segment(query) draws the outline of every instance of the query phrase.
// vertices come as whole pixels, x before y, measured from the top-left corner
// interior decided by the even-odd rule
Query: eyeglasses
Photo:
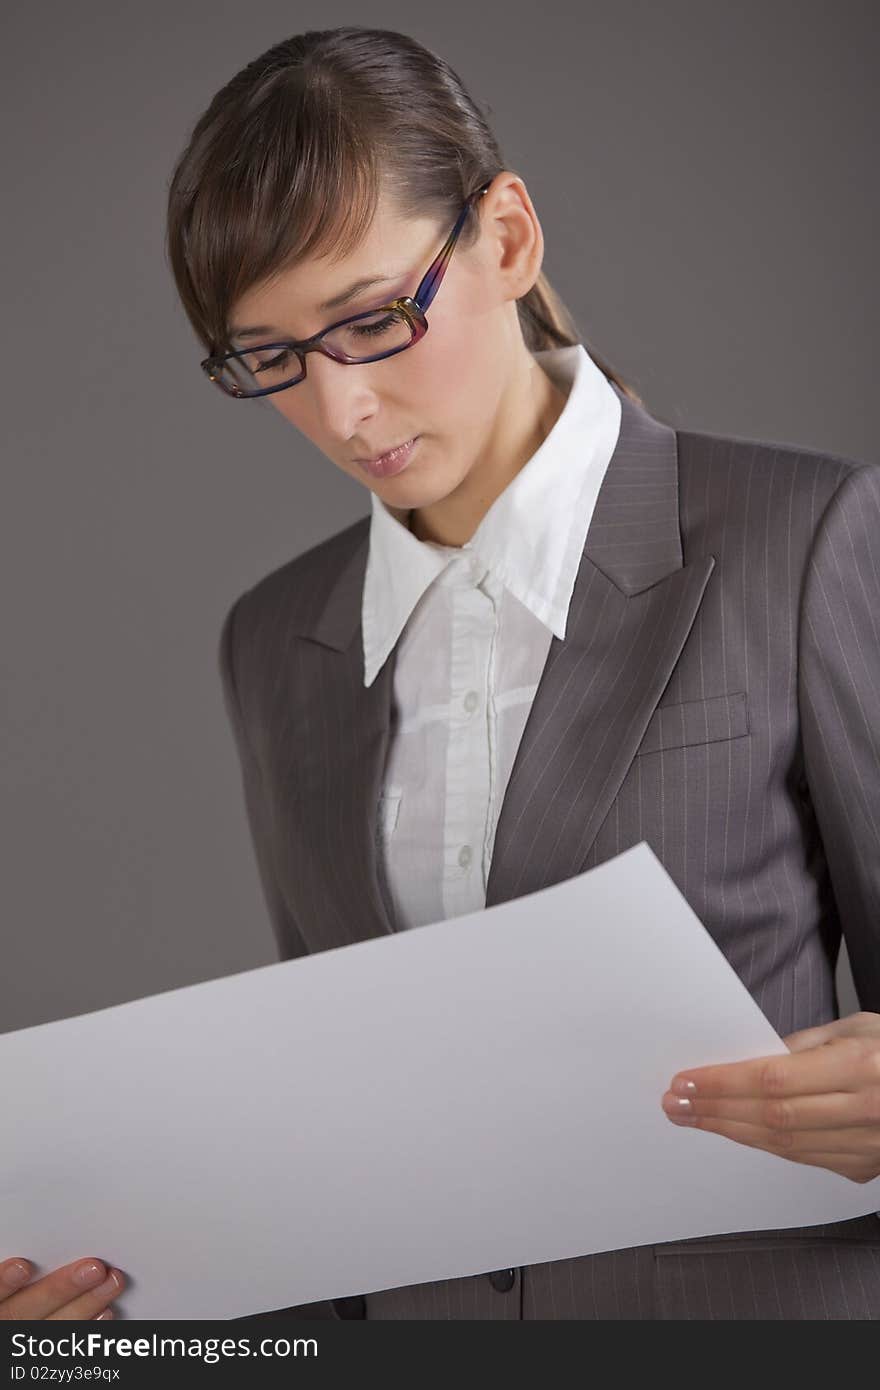
[[[364,363],[383,359],[404,351],[424,336],[429,327],[425,314],[439,288],[469,210],[491,185],[491,181],[469,195],[447,240],[421,281],[414,297],[404,296],[378,308],[337,322],[311,338],[302,341],[288,340],[266,344],[206,358],[200,364],[206,375],[226,393],[239,399],[262,396],[299,384],[306,376],[306,354],[315,350],[343,364]]]

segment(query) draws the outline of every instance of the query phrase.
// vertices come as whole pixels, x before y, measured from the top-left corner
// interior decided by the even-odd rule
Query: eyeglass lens
[[[398,350],[408,345],[413,335],[410,323],[404,314],[393,310],[373,313],[335,327],[322,338],[323,345],[346,361],[367,361],[382,354]],[[291,348],[271,345],[258,345],[226,361],[222,368],[222,377],[240,391],[248,392],[294,384],[304,377],[301,360]]]

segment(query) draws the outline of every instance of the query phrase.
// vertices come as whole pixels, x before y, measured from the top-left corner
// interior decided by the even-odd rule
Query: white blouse
[[[570,600],[598,492],[620,432],[621,405],[608,381],[580,344],[534,353],[535,360],[567,396],[566,404],[548,436],[486,513],[470,541],[458,548],[417,539],[373,492],[368,558],[363,593],[364,682],[368,687],[397,643],[391,730],[377,824],[378,864],[399,930],[483,909],[498,814],[553,635],[564,638]]]

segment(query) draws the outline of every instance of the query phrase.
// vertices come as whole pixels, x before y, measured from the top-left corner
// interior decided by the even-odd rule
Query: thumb
[[[790,1051],[795,1053],[811,1049],[828,1043],[839,1037],[844,1030],[841,1026],[846,1021],[837,1019],[827,1024],[799,1030],[783,1037],[782,1041],[789,1047]]]
[[[862,1011],[857,1012],[835,1019],[826,1024],[798,1031],[788,1035],[782,1039],[794,1053],[829,1043],[843,1037],[863,1036],[868,1035],[872,1037],[880,1036],[880,1014]]]

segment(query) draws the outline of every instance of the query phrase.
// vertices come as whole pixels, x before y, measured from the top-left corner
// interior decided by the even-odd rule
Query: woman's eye
[[[280,368],[286,365],[290,357],[290,353],[287,349],[267,359],[260,360],[256,366],[256,372],[261,372],[272,369],[272,370]]]
[[[394,316],[388,315],[379,322],[374,324],[366,325],[352,325],[352,331],[358,336],[373,336],[385,332],[394,320]]]

